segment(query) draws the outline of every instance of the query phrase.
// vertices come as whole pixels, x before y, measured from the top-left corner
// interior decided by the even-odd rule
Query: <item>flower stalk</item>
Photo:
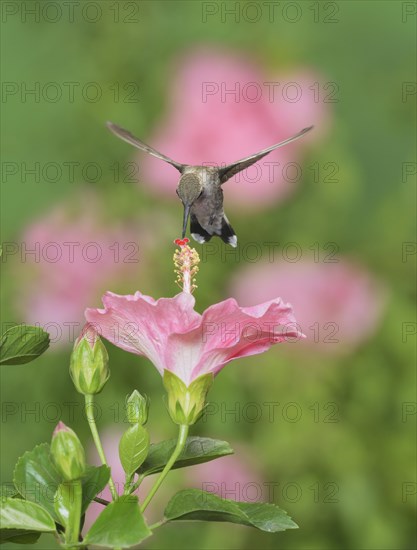
[[[176,446],[169,460],[166,464],[163,470],[155,483],[148,494],[143,503],[141,507],[141,512],[143,513],[147,507],[162,483],[169,472],[180,455],[185,446],[188,434],[189,426],[187,425],[180,425],[179,430],[178,437]]]
[[[71,506],[67,525],[65,531],[65,540],[70,550],[76,549],[78,545],[81,519],[82,499],[82,484],[80,479],[71,482]]]
[[[102,464],[108,466],[108,465],[98,432],[95,420],[94,411],[94,395],[85,395],[85,409],[87,420],[89,424],[93,439]],[[114,501],[118,499],[117,489],[110,474],[109,482],[109,486],[112,497]]]

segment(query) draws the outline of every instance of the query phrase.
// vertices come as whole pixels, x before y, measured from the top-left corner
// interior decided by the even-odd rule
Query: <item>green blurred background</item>
[[[225,6],[241,9],[254,2],[98,2],[102,16],[94,23],[76,15],[73,23],[66,16],[56,22],[22,16],[23,4],[43,6],[46,2],[2,2],[2,82],[98,82],[106,92],[100,101],[89,103],[76,94],[75,101],[21,101],[18,94],[2,97],[2,168],[6,163],[95,162],[104,167],[132,160],[132,150],[111,136],[103,125],[107,119],[123,122],[145,140],[166,107],[176,57],[201,45],[222,46],[263,61],[263,70],[312,68],[339,85],[339,102],[331,106],[332,129],[321,142],[311,147],[304,162],[335,161],[342,168],[338,184],[315,183],[308,171],[294,197],[265,212],[233,216],[241,244],[255,237],[267,241],[270,228],[277,226],[283,243],[296,240],[307,248],[312,242],[338,242],[342,256],[354,257],[386,286],[388,299],[377,333],[348,355],[338,357],[281,349],[231,365],[221,374],[209,395],[212,401],[233,409],[236,403],[281,403],[272,423],[265,412],[256,423],[244,417],[214,415],[194,428],[194,432],[244,445],[258,478],[278,484],[273,500],[289,512],[301,529],[271,536],[228,524],[194,524],[165,526],[146,544],[146,548],[225,549],[265,548],[300,549],[406,549],[415,547],[416,475],[416,416],[415,335],[405,336],[404,322],[415,332],[415,255],[403,257],[404,243],[415,243],[415,178],[403,176],[404,163],[415,163],[415,94],[403,98],[404,83],[415,83],[416,39],[414,3],[389,1],[281,2],[271,22],[264,2],[257,3],[263,11],[258,22],[221,16]],[[88,186],[98,191],[105,220],[128,222],[132,228],[143,228],[144,219],[151,244],[141,252],[134,283],[118,280],[110,290],[127,293],[139,289],[156,297],[174,295],[170,241],[180,220],[180,204],[155,197],[137,185],[113,184],[109,168],[97,184],[65,180],[54,183],[2,173],[2,242],[19,242],[28,224],[43,217],[58,203],[88,209]],[[2,482],[10,482],[16,458],[39,442],[49,440],[55,423],[56,407],[62,404],[62,419],[77,431],[87,445],[87,426],[78,408],[71,419],[67,403],[80,403],[68,376],[69,347],[54,347],[33,364],[1,369],[2,419],[1,428]],[[126,394],[136,388],[152,397],[150,429],[156,439],[173,436],[174,431],[162,402],[160,375],[144,359],[128,356],[109,344],[112,372],[111,382],[99,398],[102,429],[111,423]],[[226,297],[231,275],[243,265],[213,257],[201,268],[196,296],[198,310]],[[19,254],[2,259],[2,323],[21,321],[17,305],[25,279],[31,280],[30,266],[20,265]],[[140,102],[115,101],[108,88],[115,83],[137,82]],[[287,403],[296,403],[302,415],[294,422],[280,412]],[[167,227],[161,243],[160,228],[153,230],[151,212]],[[335,422],[326,421],[327,404],[336,404]],[[302,16],[291,23],[291,8],[285,4],[296,4]],[[37,547],[54,548],[54,541],[43,536]],[[217,12],[202,22],[207,4]],[[335,22],[324,21],[333,8]],[[23,270],[23,281],[14,275]],[[34,406],[37,414],[26,414]]]

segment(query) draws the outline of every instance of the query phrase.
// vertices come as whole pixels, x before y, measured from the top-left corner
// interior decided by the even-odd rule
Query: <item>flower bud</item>
[[[192,425],[201,417],[206,403],[206,397],[214,378],[213,374],[209,373],[198,377],[187,387],[184,382],[171,371],[164,370],[163,382],[168,394],[168,408],[171,418],[176,424],[183,425]]]
[[[150,401],[146,395],[142,396],[137,390],[134,390],[131,395],[127,398],[126,402],[127,418],[130,424],[136,424],[145,425],[147,421],[148,417],[148,413]]]
[[[63,422],[59,422],[53,433],[51,445],[51,455],[57,469],[65,481],[71,481],[79,479],[84,474],[86,466],[85,459],[85,453],[82,445],[75,432],[66,426]]]
[[[101,392],[110,375],[110,371],[108,367],[108,353],[103,343],[97,333],[91,325],[87,324],[84,328],[80,336],[75,343],[70,362],[70,374],[75,387],[79,393],[86,395],[96,394]]]

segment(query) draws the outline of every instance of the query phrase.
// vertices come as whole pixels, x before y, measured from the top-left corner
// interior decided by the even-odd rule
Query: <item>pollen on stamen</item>
[[[199,255],[195,249],[189,247],[188,244],[189,240],[185,238],[186,239],[178,239],[173,242],[181,248],[176,250],[173,256],[174,266],[175,264],[176,282],[181,289],[185,292],[191,293],[198,287],[195,283],[195,276],[199,270],[198,265],[200,261]]]

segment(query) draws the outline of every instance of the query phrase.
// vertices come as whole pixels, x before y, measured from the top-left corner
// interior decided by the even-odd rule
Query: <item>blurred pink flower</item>
[[[202,490],[216,494],[222,498],[248,502],[254,502],[266,500],[265,487],[259,475],[249,462],[242,457],[250,455],[245,448],[239,448],[235,455],[225,456],[218,460],[196,465],[188,469],[184,470],[187,486],[198,488]],[[232,445],[236,449],[236,445]]]
[[[87,303],[95,302],[108,285],[127,277],[137,274],[139,258],[138,243],[138,234],[129,228],[121,225],[110,225],[100,221],[97,211],[97,203],[88,195],[88,207],[84,204],[75,215],[71,215],[66,207],[57,207],[48,215],[42,219],[31,224],[22,237],[22,254],[21,258],[24,269],[15,268],[17,277],[26,279],[19,297],[18,306],[25,321],[34,324],[38,323],[51,333],[52,342],[56,344],[71,344],[83,325],[83,312]]]
[[[129,352],[148,357],[162,376],[165,369],[174,372],[187,386],[195,379],[201,375],[209,373],[217,374],[228,362],[238,358],[262,353],[270,348],[273,344],[302,336],[295,328],[296,323],[290,306],[284,304],[280,298],[251,307],[241,308],[234,299],[229,299],[211,306],[201,315],[194,310],[195,299],[189,292],[182,292],[171,298],[162,298],[156,301],[151,297],[144,295],[138,291],[133,295],[123,296],[108,292],[102,297],[104,309],[86,309],[85,316],[99,334],[117,346]]]
[[[224,189],[229,210],[234,206],[267,206],[272,201],[281,200],[293,191],[299,178],[300,165],[288,165],[299,161],[302,150],[325,131],[328,119],[328,112],[321,96],[317,97],[318,89],[322,90],[320,77],[311,70],[301,70],[296,72],[265,75],[259,67],[242,56],[219,50],[203,49],[190,54],[180,61],[175,71],[174,85],[168,90],[170,94],[167,116],[160,121],[157,129],[148,139],[149,144],[176,160],[189,164],[228,164],[292,136],[303,128],[312,125],[316,126],[314,130],[300,140],[275,151],[225,184]],[[149,188],[176,198],[175,191],[178,173],[169,165],[142,153],[138,159],[142,168],[141,179]]]
[[[293,263],[283,261],[253,265],[242,270],[235,275],[230,286],[231,294],[245,304],[250,305],[278,293],[285,295],[297,313],[299,328],[308,336],[302,345],[318,351],[337,354],[351,351],[374,333],[380,320],[385,302],[385,292],[380,283],[365,269],[344,259],[336,263],[315,263],[311,261],[303,260]]]
[[[125,474],[119,459],[118,452],[118,447],[120,438],[124,430],[106,428],[101,432],[100,437],[105,455],[108,463],[111,469],[111,475],[116,487],[118,494],[123,494],[125,478]],[[85,521],[83,529],[84,534],[86,533],[103,509],[103,505],[98,503],[92,502],[88,508],[85,517]],[[98,457],[96,448],[92,440],[87,452],[88,463],[100,467],[101,463]],[[101,493],[97,496],[108,501],[113,500],[108,484]]]

